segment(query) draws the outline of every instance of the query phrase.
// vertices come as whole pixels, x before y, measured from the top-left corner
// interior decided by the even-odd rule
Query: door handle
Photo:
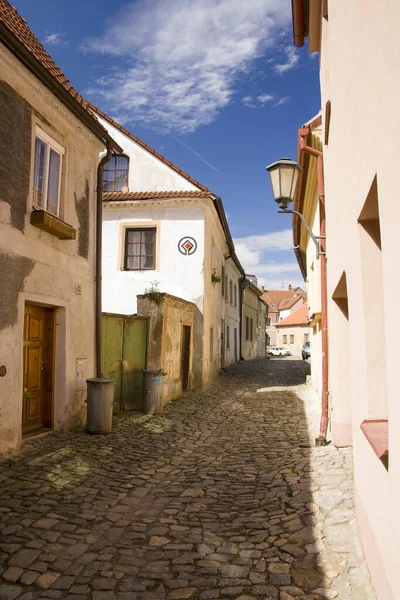
[[[41,372],[45,371],[47,367],[47,363],[48,363],[47,359],[41,361],[42,365],[41,366]]]

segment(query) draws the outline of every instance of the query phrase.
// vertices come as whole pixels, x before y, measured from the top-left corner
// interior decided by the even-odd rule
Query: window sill
[[[76,230],[70,225],[66,223],[57,217],[43,210],[34,210],[31,214],[31,224],[63,240],[72,240],[76,239]]]
[[[360,428],[379,459],[383,459],[388,456],[388,420],[365,420],[361,423]]]

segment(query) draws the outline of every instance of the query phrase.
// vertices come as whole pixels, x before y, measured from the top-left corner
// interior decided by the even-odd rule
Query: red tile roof
[[[193,190],[191,191],[156,191],[134,192],[107,192],[103,193],[103,201],[115,201],[115,202],[140,200],[151,199],[176,198],[197,198],[210,197],[210,192],[199,190]]]
[[[308,315],[308,307],[306,302],[301,307],[296,310],[287,317],[281,321],[275,324],[275,327],[298,326],[307,326],[309,322]]]
[[[300,288],[292,288],[289,290],[265,290],[263,294],[262,298],[268,305],[270,313],[274,312],[278,312],[281,310],[289,309],[292,306],[301,298],[306,299],[308,294]]]
[[[122,126],[109,116],[91,103],[88,103],[93,112],[94,112],[136,143],[153,155],[190,182],[197,187],[206,192],[211,193],[208,188],[200,183],[163,156]]]
[[[67,91],[67,98],[74,108],[75,114],[88,125],[93,127],[94,133],[102,139],[113,141],[115,147],[118,147],[108,132],[101,124],[89,108],[89,103],[79,94],[30,29],[25,19],[20,16],[15,8],[6,0],[0,0],[0,38],[3,44],[7,45],[37,76],[43,80],[43,75],[48,75],[53,83],[43,82],[66,103],[62,96]]]

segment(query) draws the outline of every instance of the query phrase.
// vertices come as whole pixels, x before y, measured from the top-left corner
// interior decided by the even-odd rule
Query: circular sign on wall
[[[191,237],[183,237],[178,243],[178,248],[180,252],[184,255],[189,256],[193,254],[194,254],[197,249],[197,243],[195,239]]]

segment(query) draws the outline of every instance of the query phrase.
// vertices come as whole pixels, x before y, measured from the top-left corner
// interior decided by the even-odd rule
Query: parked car
[[[280,356],[291,355],[291,353],[289,349],[286,349],[282,347],[278,347],[274,346],[268,349],[268,354],[272,355],[273,356]]]
[[[302,347],[302,355],[303,361],[311,356],[311,346],[310,342],[305,342]]]

